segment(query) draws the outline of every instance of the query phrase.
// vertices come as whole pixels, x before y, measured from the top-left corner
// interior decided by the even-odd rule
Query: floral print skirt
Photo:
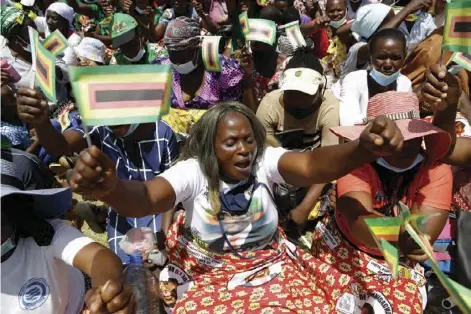
[[[184,214],[181,214],[171,227],[167,239],[167,248],[169,256],[169,263],[160,274],[160,291],[167,313],[315,313],[337,313],[343,309],[346,314],[356,299],[352,291],[350,276],[339,272],[329,264],[316,259],[310,254],[297,248],[287,240],[281,230],[267,247],[259,250],[237,254],[208,252],[195,243],[184,231]]]

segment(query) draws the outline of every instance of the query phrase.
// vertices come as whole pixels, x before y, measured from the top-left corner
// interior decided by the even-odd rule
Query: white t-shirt
[[[434,19],[430,14],[425,12],[421,12],[418,19],[412,27],[410,33],[407,28],[406,23],[402,22],[399,29],[404,33],[407,43],[408,55],[412,52],[416,46],[432,33],[437,27]]]
[[[344,79],[346,75],[354,71],[364,69],[368,66],[369,62],[366,63],[362,68],[358,68],[358,64],[357,63],[358,59],[358,55],[359,49],[368,44],[365,42],[359,42],[350,47],[350,48],[348,52],[346,60],[341,63],[341,70],[340,81]]]
[[[236,249],[242,248],[246,250],[264,247],[270,241],[277,230],[278,220],[278,213],[270,195],[273,195],[273,184],[278,183],[285,183],[278,170],[278,164],[279,160],[286,150],[282,148],[274,148],[268,147],[253,170],[257,183],[263,183],[266,187],[256,184],[247,214],[239,216],[225,217],[222,223],[226,234],[232,246]],[[217,251],[227,251],[231,249],[224,240],[217,217],[211,210],[208,194],[208,183],[196,159],[191,159],[179,162],[174,166],[160,175],[170,183],[176,193],[176,204],[182,202],[186,215],[186,224],[196,242],[202,247]],[[221,181],[221,190],[226,192],[246,182],[230,185]]]
[[[10,257],[1,264],[1,312],[11,314],[29,313],[42,314],[76,314],[80,312],[84,303],[84,279],[82,273],[71,265],[77,253],[84,247],[95,241],[83,235],[80,231],[61,220],[50,220],[50,224],[54,227],[55,233],[51,245],[47,246],[38,246],[32,237],[19,239],[16,249]]]
[[[362,123],[364,118],[366,118],[369,98],[369,93],[367,81],[367,70],[360,70],[351,73],[346,76],[342,82],[340,96],[339,114],[341,126],[351,126],[358,123]],[[397,80],[397,92],[412,92],[412,83],[405,75],[400,74]]]

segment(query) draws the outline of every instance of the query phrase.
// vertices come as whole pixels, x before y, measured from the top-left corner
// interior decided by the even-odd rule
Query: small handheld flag
[[[452,56],[449,62],[454,62],[458,65],[467,70],[471,72],[471,54],[467,54],[460,52],[455,52]]]
[[[122,66],[102,67],[70,67],[70,74],[73,91],[76,97],[79,110],[83,120],[84,124],[92,126],[105,125],[113,125],[139,123],[148,123],[157,121],[169,111],[170,97],[172,89],[172,73],[169,65],[126,65]]]
[[[276,37],[276,25],[273,21],[262,19],[248,19],[249,23],[249,32],[245,35],[246,41],[257,41],[265,43],[269,45],[273,45],[275,41]]]
[[[68,42],[67,40],[62,34],[59,30],[55,30],[55,31],[45,38],[46,39],[42,42],[43,46],[55,56],[56,56],[64,51],[68,46]]]
[[[295,21],[288,24],[284,25],[284,27],[287,37],[290,42],[291,46],[295,49],[299,48],[300,47],[306,46],[306,42],[303,35],[302,34],[299,25],[299,21]]]
[[[455,51],[471,54],[471,0],[454,0],[447,4],[446,19],[444,30],[443,43],[442,48],[446,50]]]
[[[35,79],[38,83],[41,89],[50,102],[57,102],[56,93],[56,76],[55,59],[54,55],[50,52],[40,43],[39,36],[38,32],[34,28],[29,27],[30,43],[32,50],[32,67],[35,74]],[[34,89],[34,83],[32,87]]]
[[[207,71],[212,72],[222,72],[222,67],[219,56],[219,45],[221,36],[204,36],[202,44],[202,56],[203,62]]]
[[[250,30],[249,29],[249,22],[247,10],[239,15],[239,21],[241,25],[242,33],[243,31],[244,37],[245,35],[246,37]]]

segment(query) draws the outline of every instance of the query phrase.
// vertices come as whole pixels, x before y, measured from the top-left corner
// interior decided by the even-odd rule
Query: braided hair
[[[313,49],[308,47],[301,47],[296,49],[290,57],[289,61],[287,64],[285,69],[298,68],[308,68],[314,70],[318,72],[322,75],[324,74],[324,70],[321,63],[318,58],[314,54]]]

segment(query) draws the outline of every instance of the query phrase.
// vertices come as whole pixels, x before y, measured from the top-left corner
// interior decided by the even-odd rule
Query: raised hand
[[[28,123],[32,125],[39,125],[49,121],[49,107],[45,98],[42,93],[32,89],[26,88],[20,88],[17,92],[17,108],[19,117],[23,122]]]
[[[99,199],[111,192],[116,187],[118,180],[115,168],[115,163],[105,154],[95,146],[93,146],[81,152],[74,168],[73,173],[69,181],[69,184],[73,191],[84,196]]]
[[[430,67],[426,74],[426,81],[422,89],[423,100],[432,106],[436,110],[443,110],[449,106],[457,106],[462,91],[459,79],[454,75],[448,72],[446,67],[435,64]]]
[[[364,147],[378,156],[385,156],[394,154],[394,153],[402,150],[404,140],[401,132],[395,123],[395,122],[383,116],[379,116],[369,123],[367,127],[363,131],[360,136],[360,144]]]
[[[86,293],[85,300],[87,306],[90,312],[94,314],[108,314],[112,313],[127,314],[132,314],[136,313],[137,305],[135,298],[130,287],[128,286],[113,280],[108,280],[104,285],[90,290]]]

